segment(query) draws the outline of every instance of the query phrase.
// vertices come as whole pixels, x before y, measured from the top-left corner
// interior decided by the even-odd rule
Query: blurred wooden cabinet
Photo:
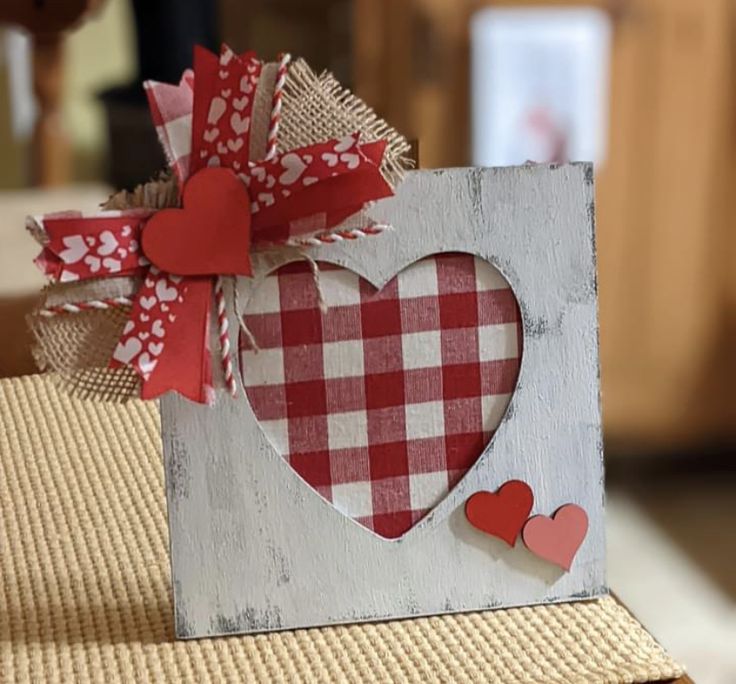
[[[734,217],[736,166],[733,53],[735,0],[639,0],[579,3],[575,0],[537,1],[535,5],[593,4],[610,11],[613,23],[611,102],[608,160],[597,172],[597,198],[603,397],[606,433],[612,440],[641,447],[684,448],[704,439],[736,439],[736,221]],[[421,165],[427,167],[467,164],[469,160],[469,21],[474,11],[488,4],[522,6],[533,3],[462,0],[355,0],[353,65],[355,90],[409,136],[419,138]]]
[[[285,50],[302,57],[316,70],[329,69],[342,83],[349,84],[350,76],[350,64],[351,0],[248,0],[219,0],[220,22],[222,37],[225,42],[239,50],[252,49],[267,58],[274,58],[278,52]]]

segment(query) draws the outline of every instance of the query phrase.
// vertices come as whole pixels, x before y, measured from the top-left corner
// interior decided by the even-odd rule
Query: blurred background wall
[[[596,169],[603,396],[608,442],[640,448],[671,449],[733,440],[736,423],[735,375],[736,279],[736,235],[733,211],[734,163],[734,121],[733,44],[735,3],[728,0],[630,0],[626,2],[579,3],[603,9],[611,23],[607,156]],[[474,13],[488,3],[473,1],[414,0],[410,2],[356,0],[354,87],[398,126],[419,139],[423,166],[465,165],[470,157],[470,24]],[[493,2],[494,7],[530,6],[527,2]],[[571,7],[575,2],[534,3]]]

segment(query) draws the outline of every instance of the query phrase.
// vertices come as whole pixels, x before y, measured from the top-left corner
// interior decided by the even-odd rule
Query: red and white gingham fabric
[[[518,375],[521,347],[518,306],[509,285],[491,265],[466,253],[431,256],[409,266],[379,291],[351,271],[321,263],[321,286],[329,309],[323,315],[318,306],[316,289],[307,263],[291,263],[266,277],[247,303],[245,319],[261,350],[255,352],[241,339],[241,364],[246,392],[257,419],[274,446],[304,480],[342,512],[385,538],[397,538],[409,530],[448,493],[479,457],[505,412]]]
[[[183,75],[179,84],[175,85],[153,81],[146,81],[144,85],[149,102],[152,119],[170,167],[182,185],[188,177],[190,164],[194,74],[192,70],[186,70]]]

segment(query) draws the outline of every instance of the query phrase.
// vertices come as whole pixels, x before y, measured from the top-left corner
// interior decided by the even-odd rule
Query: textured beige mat
[[[61,396],[49,381],[37,376],[0,382],[0,681],[65,682],[253,682],[405,682],[596,683],[660,680],[679,676],[682,670],[613,599],[571,604],[411,620],[381,624],[308,630],[263,636],[175,642],[173,638],[164,496],[157,412],[153,404],[131,403],[124,407],[80,402]]]

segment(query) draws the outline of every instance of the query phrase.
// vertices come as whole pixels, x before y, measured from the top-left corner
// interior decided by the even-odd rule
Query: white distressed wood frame
[[[395,230],[379,237],[313,250],[313,257],[348,267],[380,287],[411,262],[440,251],[471,252],[490,262],[507,278],[519,301],[523,322],[523,355],[518,383],[506,415],[482,457],[435,510],[399,540],[384,540],[339,512],[303,482],[261,432],[243,392],[236,402],[221,393],[216,408],[204,407],[170,394],[161,403],[177,637],[186,638],[257,632],[475,610],[595,597],[606,592],[602,447],[600,419],[592,167],[586,163],[555,167],[531,166],[491,169],[456,169],[410,172],[395,196],[377,203],[370,212],[376,220],[394,225]],[[549,514],[569,501],[583,506],[590,518],[590,531],[567,574],[532,555],[519,540],[513,549],[471,527],[462,512],[466,499],[477,490],[494,490],[510,478],[526,480],[535,494],[533,513]],[[250,281],[240,280],[243,302],[249,295]],[[231,320],[234,346],[239,327]]]

